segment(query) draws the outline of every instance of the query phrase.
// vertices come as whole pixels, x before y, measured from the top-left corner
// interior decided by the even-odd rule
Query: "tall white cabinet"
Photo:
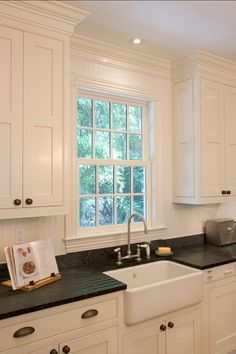
[[[4,2],[0,4],[0,75],[1,79],[0,94],[0,218],[9,218],[59,214],[65,213],[67,209],[66,189],[68,181],[67,175],[68,171],[70,122],[69,75],[69,41],[75,25],[85,17],[86,13],[75,9],[64,3],[23,1],[21,2]]]
[[[234,133],[236,126],[235,116],[236,110],[236,77],[233,71],[234,64],[202,52],[198,52],[173,64],[173,133],[174,147],[173,151],[174,167],[174,201],[180,203],[201,204],[227,202],[236,200],[236,138]]]

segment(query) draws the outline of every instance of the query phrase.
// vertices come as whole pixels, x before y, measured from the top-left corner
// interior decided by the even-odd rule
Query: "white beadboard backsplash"
[[[16,240],[16,231],[22,229],[24,236],[24,242],[47,238],[51,238],[54,249],[56,255],[65,253],[64,242],[65,227],[64,216],[52,216],[48,217],[26,218],[20,219],[0,220],[0,263],[5,263],[4,247],[17,243]]]

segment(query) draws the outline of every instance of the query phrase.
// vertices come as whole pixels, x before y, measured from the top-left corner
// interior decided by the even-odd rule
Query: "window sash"
[[[148,124],[146,103],[136,100],[131,100],[124,98],[118,98],[111,96],[105,96],[98,94],[83,93],[79,92],[77,98],[79,97],[88,98],[93,100],[93,127],[85,127],[77,125],[77,128],[86,129],[92,131],[94,136],[96,131],[100,131],[109,132],[111,135],[110,147],[112,147],[112,135],[115,133],[123,133],[128,135],[126,136],[135,135],[142,135],[142,160],[118,160],[112,158],[112,150],[111,153],[111,158],[107,159],[99,159],[95,157],[95,139],[92,140],[93,158],[85,158],[77,157],[77,173],[79,173],[79,165],[95,165],[97,170],[99,166],[114,166],[141,167],[145,167],[146,171],[146,184],[144,193],[123,193],[101,194],[98,193],[94,194],[86,194],[80,195],[78,190],[77,193],[78,199],[89,197],[93,198],[106,197],[111,197],[115,198],[124,196],[131,197],[131,202],[135,196],[144,196],[146,201],[145,213],[149,219],[151,215],[150,206],[151,206],[150,193],[151,189],[150,180],[150,165],[148,159],[148,147],[149,143],[148,134]],[[117,130],[109,128],[101,128],[95,126],[95,101],[103,101],[111,103],[118,103],[118,104],[134,106],[142,108],[142,132],[130,132],[128,129],[124,130]],[[127,224],[121,224],[99,225],[98,222],[98,208],[96,208],[96,215],[97,225],[94,227],[80,227],[80,203],[77,203],[77,228],[81,234],[89,234],[105,226],[109,230],[123,230],[127,228]],[[117,211],[114,207],[114,219],[116,222]],[[110,121],[110,125],[112,128],[112,112],[111,112]],[[133,182],[131,176],[131,192]],[[114,174],[114,183],[116,183],[116,177]],[[127,141],[127,150],[129,150],[129,145]],[[96,176],[96,183],[98,184],[98,179]],[[131,212],[133,206],[131,204]],[[95,202],[98,203],[98,198]],[[98,191],[98,186],[97,187],[96,191]]]

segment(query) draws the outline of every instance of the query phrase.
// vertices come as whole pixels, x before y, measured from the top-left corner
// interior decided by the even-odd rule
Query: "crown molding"
[[[189,53],[182,57],[172,62],[171,65],[172,76],[173,78],[184,72],[190,74],[200,73],[210,75],[215,75],[219,78],[226,81],[231,82],[235,82],[236,78],[236,62],[213,54],[202,50],[199,50]]]
[[[85,19],[89,12],[82,10],[77,7],[69,5],[65,1],[47,0],[41,0],[37,1],[31,0],[10,0],[6,1],[0,1],[0,17],[3,18],[20,21],[22,24],[33,25],[43,28],[59,32],[64,34],[71,35],[74,31],[74,27],[78,24]]]
[[[82,36],[78,34],[74,34],[71,38],[71,56],[76,58],[83,59],[94,62],[121,69],[128,69],[133,72],[140,73],[148,76],[169,79],[170,77],[170,61],[164,59],[151,56],[140,53],[120,47],[112,45],[108,43],[96,40],[88,37]]]

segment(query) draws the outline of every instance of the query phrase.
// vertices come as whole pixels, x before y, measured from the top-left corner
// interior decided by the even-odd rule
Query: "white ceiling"
[[[74,1],[69,1],[73,5],[89,11],[90,15],[78,26],[77,31],[82,35],[148,54],[172,60],[196,49],[201,49],[227,58],[236,60],[236,1],[123,1]],[[135,46],[128,41],[134,37],[141,37],[145,42],[140,46]]]

